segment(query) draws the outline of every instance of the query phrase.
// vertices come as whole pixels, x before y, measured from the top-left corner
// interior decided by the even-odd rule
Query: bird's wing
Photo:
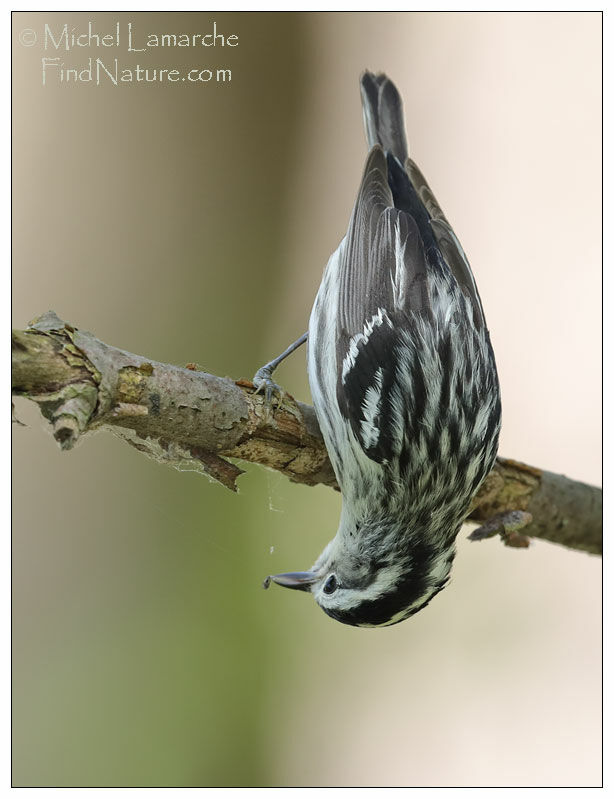
[[[340,335],[338,355],[345,356],[343,350],[354,336],[365,332],[365,328],[382,309],[390,314],[397,311],[420,312],[428,308],[428,294],[426,289],[427,265],[424,249],[416,221],[411,215],[396,208],[388,180],[387,158],[379,146],[375,146],[369,155],[350,223],[340,266],[338,330]]]
[[[451,284],[455,281],[469,300],[473,313],[473,325],[477,329],[485,325],[481,304],[470,268],[460,245],[421,173],[411,160],[403,167],[396,157],[375,145],[369,155],[340,260],[337,331],[337,400],[342,414],[350,424],[365,453],[378,462],[390,461],[399,452],[401,430],[393,429],[394,407],[393,389],[398,385],[399,354],[403,332],[418,340],[416,330],[434,319],[432,286],[438,275]],[[411,378],[417,406],[424,403],[428,380],[417,358]],[[449,342],[442,340],[442,352],[439,356],[443,369],[450,352]]]
[[[482,305],[473,275],[464,251],[421,171],[412,159],[408,159],[406,165],[408,175],[417,195],[429,216],[430,226],[444,262],[453,275],[464,294],[470,299],[473,309],[474,323],[477,329],[486,326]]]
[[[427,276],[429,264],[418,220],[411,213],[395,207],[394,195],[388,181],[388,158],[377,144],[370,152],[342,252],[339,273],[337,336],[337,398],[342,415],[349,421],[360,444],[370,458],[381,462],[392,459],[394,442],[392,431],[385,429],[390,388],[395,379],[397,347],[401,331],[411,328],[418,317],[431,314]]]

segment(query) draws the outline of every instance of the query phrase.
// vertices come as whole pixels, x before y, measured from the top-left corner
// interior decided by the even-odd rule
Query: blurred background
[[[13,13],[14,327],[49,309],[108,343],[160,361],[197,364],[213,373],[246,378],[304,331],[324,265],[346,230],[366,154],[357,81],[363,68],[389,72],[403,94],[411,149],[463,244],[477,278],[497,357],[505,406],[500,454],[595,484],[600,482],[601,15],[597,13]],[[260,588],[265,574],[309,567],[336,529],[341,499],[331,490],[294,485],[275,473],[248,466],[237,496],[193,472],[181,473],[148,460],[108,433],[90,436],[68,455],[59,451],[33,405],[21,400],[13,443],[13,779],[16,786],[336,786],[594,786],[601,781],[601,559],[537,541],[529,550],[508,550],[495,540],[472,546],[461,531],[451,586],[411,621],[381,631],[347,628],[327,618],[305,594]],[[61,82],[61,69],[86,69],[89,57],[120,68],[211,69],[212,80],[198,83]],[[127,52],[128,22],[137,49],[153,34],[211,33],[215,21],[218,34],[238,36],[238,46],[148,48],[143,52]],[[55,37],[89,32],[120,32],[120,47],[43,48],[46,23]],[[297,398],[310,401],[303,352],[284,364],[278,377]],[[58,60],[42,84],[44,57]],[[217,81],[217,69],[231,69],[231,81]]]

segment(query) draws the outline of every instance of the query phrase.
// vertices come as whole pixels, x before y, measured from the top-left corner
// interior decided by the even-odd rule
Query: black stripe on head
[[[413,544],[411,550],[411,564],[391,590],[374,600],[364,601],[350,609],[327,608],[322,606],[326,613],[339,622],[353,626],[389,626],[393,618],[408,608],[408,613],[395,620],[394,624],[402,621],[425,607],[447,584],[448,577],[435,584],[428,575],[437,551],[423,544]],[[453,550],[447,559],[447,563],[451,566],[454,556]],[[374,580],[378,572],[374,572]],[[387,568],[384,563],[381,568]],[[420,602],[421,597],[425,600]]]

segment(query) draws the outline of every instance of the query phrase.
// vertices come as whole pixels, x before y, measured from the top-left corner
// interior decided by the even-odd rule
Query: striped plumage
[[[311,315],[308,339],[308,373],[314,405],[344,501],[338,532],[309,573],[304,573],[300,585],[278,579],[281,584],[309,589],[326,613],[342,622],[362,626],[393,625],[419,610],[446,584],[454,555],[455,540],[471,499],[495,461],[500,423],[500,396],[495,362],[478,292],[464,252],[417,166],[408,158],[400,96],[388,77],[364,73],[361,82],[365,126],[370,150],[347,234],[329,261]]]

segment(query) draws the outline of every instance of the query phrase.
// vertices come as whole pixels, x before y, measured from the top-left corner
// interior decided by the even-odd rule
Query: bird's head
[[[345,624],[364,627],[390,626],[407,618],[421,609],[446,585],[454,556],[454,542],[440,546],[427,545],[421,535],[399,535],[397,531],[383,530],[381,525],[349,531],[346,526],[341,527],[334,539],[328,544],[312,568],[305,572],[292,572],[268,576],[263,584],[266,589],[271,581],[284,587],[310,592],[323,610],[331,617]]]

